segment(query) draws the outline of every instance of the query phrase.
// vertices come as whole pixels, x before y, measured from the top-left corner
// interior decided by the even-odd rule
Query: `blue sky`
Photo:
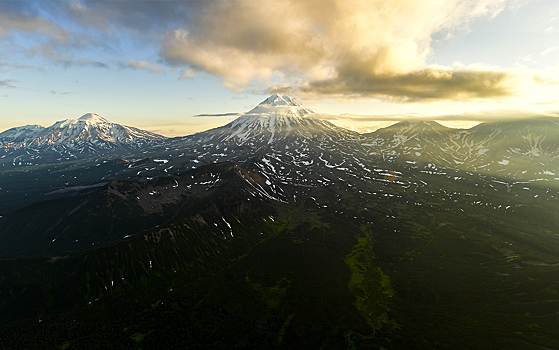
[[[372,130],[402,119],[435,119],[453,126],[469,126],[481,121],[535,115],[556,115],[559,108],[559,4],[550,0],[311,0],[303,2],[292,0],[124,1],[17,1],[0,1],[0,130],[27,124],[49,125],[58,120],[78,117],[88,112],[94,112],[114,122],[143,128],[170,136],[184,135],[226,123],[234,117],[194,117],[198,114],[215,114],[247,111],[271,93],[278,92],[293,96],[336,124],[362,131]]]

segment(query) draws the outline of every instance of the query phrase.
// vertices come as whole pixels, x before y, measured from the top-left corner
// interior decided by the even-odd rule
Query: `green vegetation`
[[[395,327],[400,327],[395,321],[389,318],[388,314],[390,302],[395,293],[389,276],[383,273],[380,267],[374,265],[375,256],[373,248],[373,239],[371,229],[363,225],[362,228],[365,237],[358,237],[358,243],[349,254],[345,257],[344,261],[349,267],[351,271],[350,279],[348,285],[350,290],[355,297],[354,305],[366,320],[373,330],[381,328],[383,324],[389,324]]]
[[[130,339],[134,340],[137,343],[139,343],[143,341],[144,339],[149,333],[147,334],[145,334],[138,332],[130,336]]]
[[[292,283],[286,277],[277,282],[275,286],[271,287],[266,287],[261,284],[255,282],[251,282],[247,271],[245,281],[256,291],[264,305],[270,308],[276,308],[285,298],[287,290]]]

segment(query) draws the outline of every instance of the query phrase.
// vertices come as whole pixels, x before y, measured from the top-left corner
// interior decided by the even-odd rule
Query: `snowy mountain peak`
[[[68,119],[57,122],[47,128],[32,126],[13,128],[0,134],[0,147],[5,148],[36,147],[58,147],[63,150],[70,149],[77,151],[108,149],[119,147],[136,147],[145,142],[162,140],[166,137],[151,132],[127,126],[112,123],[94,113],[88,113],[77,119]]]
[[[289,106],[293,107],[302,106],[299,102],[295,101],[292,97],[285,95],[278,94],[274,94],[269,97],[258,105],[261,106],[265,106],[274,107],[285,106]]]
[[[108,121],[102,117],[94,113],[86,113],[77,120],[84,121],[88,121],[92,123],[108,123]]]
[[[274,94],[269,97],[247,113],[247,115],[252,115],[256,114],[262,116],[273,114],[274,115],[283,115],[293,117],[302,117],[308,114],[314,113],[314,112],[306,108],[300,103],[296,101],[291,97],[286,95]]]
[[[311,138],[316,136],[321,137],[328,135],[332,137],[346,134],[351,132],[338,127],[329,122],[314,117],[315,113],[287,95],[273,94],[254,108],[228,124],[222,127],[214,129],[202,134],[211,135],[218,138],[220,143],[232,141],[238,144],[260,142],[262,141],[267,144],[276,143],[288,137],[298,137]]]

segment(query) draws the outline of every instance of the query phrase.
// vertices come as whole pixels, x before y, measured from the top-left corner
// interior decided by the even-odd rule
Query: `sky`
[[[46,1],[0,0],[0,131],[27,124],[50,125],[59,120],[76,119],[88,112],[96,113],[113,122],[137,127],[169,136],[182,136],[222,125],[237,117],[223,114],[246,112],[274,92],[290,95],[335,124],[365,133],[401,120],[436,120],[450,127],[470,127],[480,122],[539,116],[559,116],[559,4],[554,0],[259,0]]]

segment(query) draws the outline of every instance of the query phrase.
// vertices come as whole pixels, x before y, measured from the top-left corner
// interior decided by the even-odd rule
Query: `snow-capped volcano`
[[[295,107],[302,106],[302,104],[301,104],[291,97],[286,95],[276,94],[274,94],[270,96],[265,100],[258,105],[261,106],[266,106],[277,107],[282,106]]]
[[[289,96],[276,94],[269,97],[252,109],[226,125],[182,138],[172,139],[161,144],[167,155],[172,151],[177,152],[178,161],[170,160],[167,166],[177,168],[199,167],[199,165],[226,160],[246,165],[252,170],[257,170],[269,174],[286,183],[296,181],[307,185],[313,182],[325,179],[317,173],[317,169],[326,169],[330,174],[339,165],[345,164],[346,155],[361,152],[360,135],[356,132],[339,127],[326,120],[320,119],[318,115]]]
[[[166,137],[143,130],[132,127],[111,123],[99,115],[92,113],[88,113],[77,119],[67,119],[56,123],[46,128],[34,125],[29,126],[12,128],[0,134],[0,146],[4,148],[39,147],[60,146],[74,148],[81,151],[87,149],[107,149],[122,146],[131,146],[135,143],[140,142],[162,140]]]
[[[251,115],[258,114],[258,115],[277,114],[292,115],[301,117],[305,115],[314,113],[314,112],[306,108],[300,103],[295,100],[291,97],[286,95],[275,94],[269,97],[247,113]]]
[[[77,120],[80,121],[84,121],[89,122],[94,124],[97,123],[111,123],[104,118],[94,113],[86,113]]]
[[[231,124],[232,127],[240,126],[242,130],[244,126],[251,127],[264,128],[273,132],[277,128],[282,129],[287,129],[286,132],[292,129],[291,125],[295,126],[304,122],[301,118],[308,117],[312,117],[313,111],[304,107],[304,106],[289,96],[274,94],[262,102],[244,115],[240,117]]]
[[[243,144],[247,142],[256,142],[275,143],[289,136],[300,136],[308,138],[318,136],[336,137],[354,135],[351,131],[341,128],[327,121],[316,118],[316,114],[289,96],[274,94],[249,111],[227,125],[200,134],[210,133],[213,138],[217,137],[220,142],[232,141],[238,144]]]

